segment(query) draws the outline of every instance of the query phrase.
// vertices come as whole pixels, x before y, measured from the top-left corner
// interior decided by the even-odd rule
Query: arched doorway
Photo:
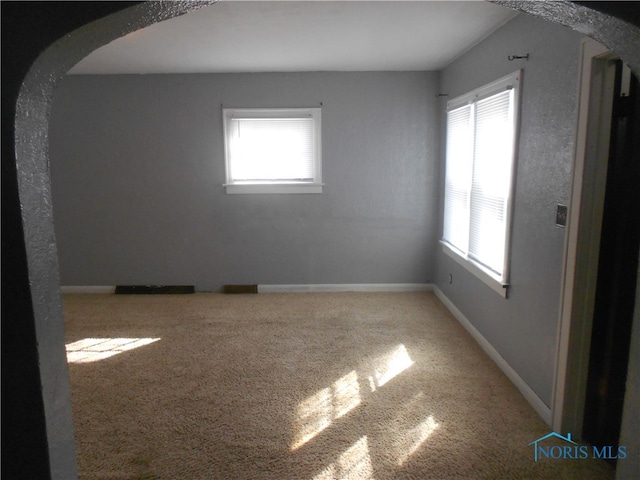
[[[28,293],[16,315],[22,315],[33,331],[35,371],[40,381],[44,424],[42,430],[45,434],[44,445],[47,450],[52,478],[73,478],[75,474],[73,435],[71,421],[59,292],[58,270],[53,225],[47,155],[47,135],[48,117],[53,89],[66,70],[93,49],[129,32],[209,3],[205,2],[174,2],[163,4],[152,2],[133,7],[79,28],[83,24],[101,16],[88,14],[80,21],[72,16],[61,22],[66,26],[60,34],[73,32],[57,41],[55,32],[28,32],[35,24],[25,21],[22,42],[26,44],[29,33],[41,39],[43,47],[50,47],[40,55],[38,50],[24,53],[27,63],[23,70],[16,68],[14,77],[18,79],[15,95],[16,107],[5,116],[12,124],[15,115],[15,132],[3,137],[3,158],[8,162],[15,160],[17,171],[7,182],[14,178],[15,206],[20,212],[12,226],[23,241],[25,263],[14,266],[25,281]],[[567,2],[554,2],[540,7],[538,3],[498,2],[507,6],[513,5],[546,19],[558,22],[592,35],[618,52],[637,72],[640,64],[631,30],[614,18]],[[67,6],[69,10],[94,8],[90,5],[82,7]],[[593,31],[584,31],[585,25],[592,25]],[[8,351],[12,356],[19,357],[15,351]],[[39,15],[47,15],[44,6]],[[5,141],[10,143],[5,151]],[[3,193],[5,175],[3,171]]]

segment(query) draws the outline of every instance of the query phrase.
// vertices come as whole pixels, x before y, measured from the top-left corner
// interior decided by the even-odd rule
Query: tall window
[[[514,172],[518,118],[519,89],[521,72],[517,71],[492,83],[449,101],[447,107],[446,165],[443,240],[445,251],[497,291],[506,296],[509,267],[509,241],[512,195],[512,183]]]
[[[303,109],[223,109],[223,116],[226,162],[226,185],[227,193],[318,193],[322,192],[321,167],[321,110],[317,107]]]

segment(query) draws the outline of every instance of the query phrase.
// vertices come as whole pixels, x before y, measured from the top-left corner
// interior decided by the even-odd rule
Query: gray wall
[[[555,226],[555,204],[569,202],[580,34],[522,14],[441,72],[130,76],[66,78],[55,94],[50,134],[55,222],[63,285],[164,284],[194,283],[201,290],[217,290],[224,283],[406,283],[434,281],[541,399],[550,406],[553,385],[565,230]],[[523,102],[512,241],[511,289],[506,301],[443,254],[437,242],[441,232],[444,100],[436,100],[434,93],[449,92],[449,99],[523,67]],[[323,103],[323,147],[325,192],[321,195],[269,196],[225,195],[220,106],[314,106]],[[530,61],[507,61],[507,55],[530,53]]]
[[[566,28],[524,15],[520,15],[445,69],[441,77],[441,91],[447,91],[452,98],[521,68],[523,69],[521,121],[512,231],[511,282],[508,300],[502,298],[437,249],[435,283],[545,403],[551,405],[558,326],[565,230],[555,226],[555,210],[558,203],[567,204],[569,198],[575,124],[577,75],[580,35]],[[508,61],[508,55],[521,55],[530,54],[530,60]],[[445,102],[442,102],[440,117],[445,118]],[[453,274],[453,284],[449,283],[449,274]]]
[[[438,236],[437,209],[438,159],[437,74],[426,72],[326,73],[109,76],[68,76],[55,93],[50,128],[50,153],[55,225],[63,285],[194,284],[200,291],[215,291],[225,284],[420,283],[431,281],[433,267],[432,253]],[[224,191],[224,156],[220,107],[271,107],[316,106],[322,101],[324,194],[316,195],[227,195]]]
[[[58,10],[31,3],[22,14],[11,13],[6,25],[12,24],[12,34],[7,36],[10,50],[16,54],[3,77],[10,86],[7,93],[8,102],[7,113],[15,113],[15,135],[3,135],[3,162],[12,163],[15,156],[18,172],[12,179],[11,168],[7,168],[1,179],[13,190],[6,195],[21,206],[22,218],[17,221],[12,217],[7,224],[24,235],[26,258],[20,254],[22,243],[12,253],[12,257],[26,259],[28,267],[11,263],[8,268],[13,278],[28,275],[30,287],[25,305],[23,294],[7,298],[8,304],[19,312],[20,322],[8,322],[4,325],[17,325],[17,331],[27,344],[31,341],[30,328],[35,328],[40,365],[39,376],[43,380],[42,390],[47,426],[54,426],[47,432],[52,478],[65,479],[74,477],[76,472],[67,371],[64,353],[64,334],[59,292],[57,256],[51,217],[51,202],[46,143],[53,87],[61,77],[63,72],[92,50],[121,35],[193,8],[194,2],[147,2],[128,9],[121,14],[108,15],[92,25],[61,36],[61,32],[70,32],[87,19],[101,17],[93,5],[89,7],[78,2]],[[540,5],[535,2],[499,0],[521,9],[525,8],[582,30],[587,26],[594,31],[595,38],[611,46],[633,65],[635,73],[639,75],[640,55],[636,46],[638,28],[621,30],[622,22],[569,2],[561,1]],[[629,391],[638,387],[637,368],[631,368],[625,405],[625,419],[638,418],[639,400]],[[21,345],[11,344],[9,354],[3,345],[3,360],[9,357],[13,365],[24,364],[25,351]],[[637,424],[624,423],[622,438],[631,439],[629,451],[638,451]],[[636,307],[631,361],[637,358],[639,311]],[[637,478],[637,459],[631,468],[618,471],[617,479]],[[16,383],[16,396],[31,402],[31,391]],[[39,52],[43,52],[27,74],[26,70]],[[42,18],[51,22],[43,29]],[[4,155],[5,146],[11,155]],[[622,11],[612,6],[611,10]]]

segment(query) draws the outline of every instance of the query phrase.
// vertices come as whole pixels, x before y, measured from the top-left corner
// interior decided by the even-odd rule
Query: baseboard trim
[[[433,291],[433,284],[427,283],[423,284],[269,284],[257,286],[258,293],[290,293],[313,292],[423,292],[429,292]],[[66,294],[114,294],[116,290],[116,286],[61,286],[61,293]]]
[[[270,285],[266,285],[258,285],[258,293],[293,293],[316,292],[426,292],[433,291],[433,284],[298,284],[280,285],[274,284]]]
[[[62,294],[115,294],[116,286],[61,286],[60,288]]]
[[[531,406],[542,418],[549,425],[551,425],[552,419],[551,410],[529,386],[517,373],[491,344],[471,323],[439,288],[433,284],[433,292],[459,322],[470,334],[484,351],[504,373],[520,392]]]

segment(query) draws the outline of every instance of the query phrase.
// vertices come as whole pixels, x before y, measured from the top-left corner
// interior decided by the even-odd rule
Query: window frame
[[[505,200],[505,231],[502,275],[498,274],[472,258],[469,254],[469,247],[466,253],[444,239],[445,232],[446,212],[443,207],[443,230],[440,242],[443,248],[444,253],[454,260],[496,292],[505,298],[507,297],[510,277],[511,249],[511,233],[515,183],[519,135],[520,111],[522,70],[518,70],[512,73],[455,98],[447,102],[446,116],[447,136],[448,134],[449,112],[456,110],[467,105],[471,105],[507,90],[513,90],[511,107],[512,135],[510,142],[511,156],[510,171],[507,176],[509,183]],[[445,147],[445,182],[448,163],[446,156],[447,151]],[[475,133],[471,133],[471,139],[475,144]],[[470,213],[466,224],[471,225],[471,218]],[[472,158],[471,165],[472,171],[474,167]],[[445,187],[445,200],[446,198],[446,185]]]
[[[223,126],[223,137],[225,153],[225,181],[224,186],[227,194],[311,194],[322,193],[323,188],[322,177],[322,150],[321,107],[307,107],[303,108],[222,108]],[[235,118],[259,119],[298,118],[304,118],[310,116],[313,120],[313,138],[312,142],[313,150],[313,178],[311,182],[303,181],[274,181],[267,179],[263,181],[247,182],[234,182],[231,176],[231,162],[229,145],[230,121]]]

